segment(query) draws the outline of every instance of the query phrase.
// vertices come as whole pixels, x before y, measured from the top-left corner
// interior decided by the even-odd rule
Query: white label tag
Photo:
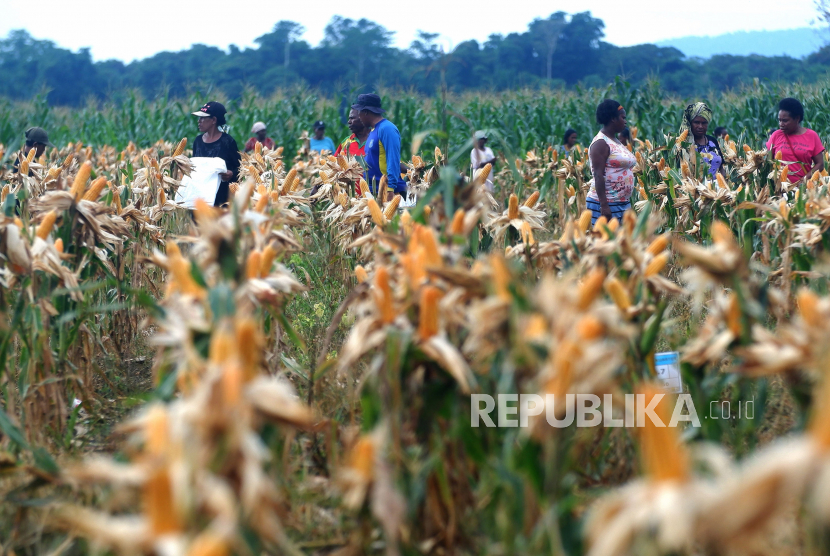
[[[655,354],[655,367],[657,374],[657,378],[666,392],[677,394],[683,393],[683,389],[681,377],[679,352],[665,352]]]

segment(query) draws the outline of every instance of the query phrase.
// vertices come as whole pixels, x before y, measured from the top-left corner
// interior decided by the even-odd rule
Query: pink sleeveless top
[[[600,140],[604,140],[609,147],[610,151],[605,170],[606,195],[609,203],[624,203],[629,201],[634,188],[634,175],[632,170],[636,165],[636,156],[620,143],[599,132],[592,141],[591,145]],[[593,182],[587,199],[599,201]]]

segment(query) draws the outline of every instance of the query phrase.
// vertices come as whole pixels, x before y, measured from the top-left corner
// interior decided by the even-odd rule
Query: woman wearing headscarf
[[[212,101],[207,103],[198,111],[193,113],[198,119],[198,128],[201,134],[197,136],[193,144],[193,157],[219,157],[225,161],[226,171],[219,174],[221,181],[214,203],[217,207],[227,203],[229,196],[229,183],[238,181],[241,156],[236,142],[234,138],[220,129],[226,124],[226,108],[220,103]]]
[[[704,102],[697,102],[687,106],[684,112],[680,132],[688,131],[697,149],[709,166],[709,172],[713,179],[719,171],[725,177],[725,171],[723,167],[723,155],[716,138],[711,136],[707,135],[708,125],[712,118],[712,111]]]

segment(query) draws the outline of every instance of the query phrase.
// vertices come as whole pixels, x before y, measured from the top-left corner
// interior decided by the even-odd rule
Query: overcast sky
[[[605,22],[606,41],[621,46],[652,42],[691,35],[716,35],[735,31],[791,29],[810,25],[816,14],[813,0],[791,0],[785,3],[769,0],[703,0],[683,1],[661,0],[583,0],[579,2],[548,2],[537,0],[480,1],[436,0],[419,0],[412,2],[350,2],[342,0],[219,2],[184,0],[142,0],[135,2],[112,0],[39,0],[32,2],[17,0],[0,0],[0,37],[5,37],[10,30],[24,28],[37,38],[52,40],[60,46],[74,50],[89,46],[94,60],[114,58],[129,61],[167,50],[182,50],[196,42],[226,48],[231,44],[246,47],[254,46],[253,39],[269,31],[281,19],[297,21],[307,29],[303,39],[315,45],[321,40],[325,26],[334,14],[355,19],[368,18],[395,32],[395,46],[407,47],[419,30],[439,33],[449,48],[469,38],[483,42],[491,33],[523,32],[531,20],[558,11],[588,11]]]

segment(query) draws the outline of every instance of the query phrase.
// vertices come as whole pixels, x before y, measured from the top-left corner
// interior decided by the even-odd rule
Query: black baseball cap
[[[324,121],[320,120],[317,121],[313,123],[313,129],[325,128],[326,126]]]
[[[356,103],[350,107],[359,111],[367,110],[376,114],[382,114],[386,112],[381,106],[381,98],[375,94],[362,94],[358,96]]]
[[[201,117],[215,117],[220,118],[226,114],[226,110],[224,106],[220,102],[211,101],[202,106],[198,111],[192,113],[193,115]]]
[[[54,147],[54,145],[49,141],[47,132],[43,128],[39,127],[29,127],[25,132],[25,139],[26,143],[33,144],[43,144],[49,147]]]

